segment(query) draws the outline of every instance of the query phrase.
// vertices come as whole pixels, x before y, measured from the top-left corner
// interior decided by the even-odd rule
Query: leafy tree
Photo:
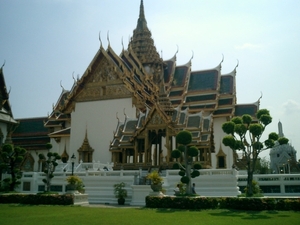
[[[256,169],[257,167],[256,172],[256,173],[261,174],[268,174],[270,171],[270,161],[267,160],[265,156],[264,158],[262,158],[258,159]]]
[[[44,172],[46,176],[47,177],[43,179],[44,185],[45,183],[45,191],[50,193],[51,181],[54,176],[53,174],[55,170],[55,168],[58,164],[56,161],[62,158],[56,153],[48,152],[47,155],[47,161],[43,154],[39,154],[39,158],[42,160],[45,160],[45,164],[46,164]],[[46,147],[49,151],[52,147],[53,146],[49,143],[48,144],[47,142]]]
[[[201,165],[199,163],[195,164],[192,168],[193,162],[193,157],[196,157],[199,153],[199,151],[197,147],[193,146],[188,146],[192,141],[192,135],[189,131],[183,130],[178,133],[176,137],[176,140],[179,145],[177,149],[173,150],[171,154],[172,158],[176,158],[177,159],[182,157],[184,160],[184,165],[182,165],[179,161],[175,164],[174,168],[180,169],[179,174],[181,177],[181,182],[185,184],[186,184],[186,194],[190,195],[192,194],[191,179],[192,178],[198,177],[200,174],[199,169],[201,169]]]
[[[15,147],[11,144],[4,144],[1,149],[1,160],[2,158],[0,165],[1,168],[10,172],[11,176],[10,178],[7,178],[3,180],[3,185],[8,188],[9,191],[14,191],[16,187],[20,184],[21,174],[21,169],[20,167],[25,155],[27,151],[23,148],[17,146]]]
[[[289,140],[286,138],[279,138],[277,133],[273,132],[269,134],[268,138],[263,142],[260,140],[265,130],[266,126],[272,122],[272,117],[267,109],[260,109],[256,114],[257,121],[253,121],[250,115],[246,114],[241,117],[233,117],[230,122],[225,122],[222,126],[223,131],[228,135],[223,138],[222,142],[224,145],[230,147],[234,151],[242,151],[243,155],[246,160],[246,167],[248,176],[247,181],[247,189],[246,196],[253,196],[253,189],[252,182],[258,156],[261,152],[274,146],[276,140],[280,145],[288,143]]]

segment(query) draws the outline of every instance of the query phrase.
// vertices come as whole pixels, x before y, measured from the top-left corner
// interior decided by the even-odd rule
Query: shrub
[[[71,205],[74,203],[74,199],[73,195],[69,195],[49,194],[2,194],[4,195],[0,195],[0,203],[5,204],[12,204],[10,203],[18,204],[39,205]]]
[[[166,196],[162,197],[152,196],[146,196],[146,207],[153,208],[164,208],[187,209],[215,209],[217,208],[222,209],[245,210],[257,211],[266,210],[291,210],[300,211],[300,198],[288,198],[284,199],[268,198],[249,198],[227,197],[222,197],[218,198],[210,197],[194,197],[182,196],[178,197],[174,196]]]
[[[262,197],[262,191],[259,186],[258,182],[254,180],[252,180],[252,187],[253,195],[257,196],[258,197]],[[245,193],[247,193],[247,186],[245,189]]]

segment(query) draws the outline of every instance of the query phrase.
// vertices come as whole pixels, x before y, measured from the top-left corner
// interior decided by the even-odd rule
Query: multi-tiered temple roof
[[[110,152],[120,152],[126,149],[136,149],[136,142],[141,141],[141,135],[148,136],[146,140],[151,139],[152,132],[145,134],[144,131],[154,129],[158,139],[160,130],[163,136],[175,136],[177,132],[183,129],[191,131],[193,135],[193,143],[200,148],[204,146],[212,152],[214,151],[213,136],[213,119],[221,117],[229,118],[233,116],[238,116],[246,113],[254,116],[259,107],[259,103],[241,105],[236,103],[236,66],[229,74],[222,74],[221,70],[222,62],[214,68],[205,70],[192,71],[192,59],[184,65],[176,65],[176,54],[170,59],[164,61],[157,52],[151,33],[147,26],[143,1],[141,1],[138,21],[127,49],[122,51],[120,55],[114,52],[110,45],[106,49],[101,45],[99,50],[85,72],[80,79],[76,79],[70,92],[64,90],[45,126],[49,127],[60,125],[62,134],[67,130],[70,134],[70,129],[61,125],[64,121],[70,121],[70,114],[75,107],[76,102],[109,100],[132,97],[134,105],[137,109],[137,118],[126,118],[123,122],[118,119],[113,139],[110,145]],[[60,130],[50,134],[50,138],[60,136]]]
[[[151,110],[154,105],[161,114],[165,114],[165,122],[175,130],[175,133],[182,129],[190,130],[193,134],[194,142],[200,145],[208,145],[211,140],[211,130],[213,118],[220,117],[228,117],[240,115],[247,113],[254,116],[258,108],[258,103],[252,104],[240,105],[236,104],[236,67],[231,73],[225,74],[221,73],[221,63],[213,69],[202,70],[198,71],[192,71],[191,60],[184,65],[177,66],[176,61],[176,55],[172,58],[163,62],[156,51],[151,34],[147,26],[143,5],[143,1],[141,1],[140,14],[137,25],[127,51],[131,53],[133,58],[138,58],[143,67],[134,68],[130,63],[130,70],[140,70],[141,76],[133,73],[132,89],[135,90],[134,80],[143,83],[146,81],[150,82],[150,87],[157,86],[159,93],[146,91],[141,89],[136,92],[141,99],[145,99],[148,95],[152,97],[149,102],[146,99],[145,104],[148,110],[140,113],[138,119],[130,119],[126,118],[124,122],[118,121],[114,139],[111,145],[111,151],[126,146],[134,145],[132,139],[137,136],[136,133],[145,126],[145,118],[149,118]],[[148,71],[157,71],[156,76],[150,77]],[[123,52],[120,57],[127,63],[128,62]],[[126,129],[130,123],[131,130]],[[159,72],[160,68],[164,70]],[[159,79],[160,75],[162,79]]]

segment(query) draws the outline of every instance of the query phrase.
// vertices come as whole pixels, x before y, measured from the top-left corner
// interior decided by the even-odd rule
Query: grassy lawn
[[[131,225],[140,224],[145,225],[166,224],[177,225],[187,224],[191,225],[195,224],[216,225],[233,224],[245,225],[260,224],[267,225],[298,224],[300,220],[300,213],[291,211],[268,211],[254,212],[223,210],[210,210],[194,211],[182,210],[160,209],[136,208],[102,208],[92,207],[70,206],[46,206],[12,205],[0,204],[0,225],[16,225],[20,224],[25,225],[39,224],[46,225],[73,225],[114,224]]]

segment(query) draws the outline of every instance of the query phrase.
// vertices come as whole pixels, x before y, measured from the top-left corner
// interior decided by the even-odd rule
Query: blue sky
[[[192,65],[193,70],[209,69],[218,65],[224,56],[221,73],[231,72],[239,62],[237,70],[237,103],[253,103],[263,94],[260,107],[269,109],[274,120],[265,132],[278,131],[277,125],[280,120],[283,124],[283,131],[296,150],[300,150],[300,119],[300,86],[300,0],[254,0],[250,1],[226,0],[144,0],[146,19],[157,49],[164,59],[169,59],[175,54],[178,45],[177,65],[186,64],[194,54]],[[73,84],[72,73],[76,77],[82,75],[99,48],[99,31],[104,48],[108,45],[107,35],[112,47],[118,55],[122,49],[122,38],[125,48],[136,24],[139,12],[140,0],[89,0],[85,1],[73,0],[0,0],[0,65],[5,62],[4,71],[7,88],[11,89],[10,100],[15,118],[43,117],[50,113],[62,90],[60,83],[66,89],[70,89]]]

